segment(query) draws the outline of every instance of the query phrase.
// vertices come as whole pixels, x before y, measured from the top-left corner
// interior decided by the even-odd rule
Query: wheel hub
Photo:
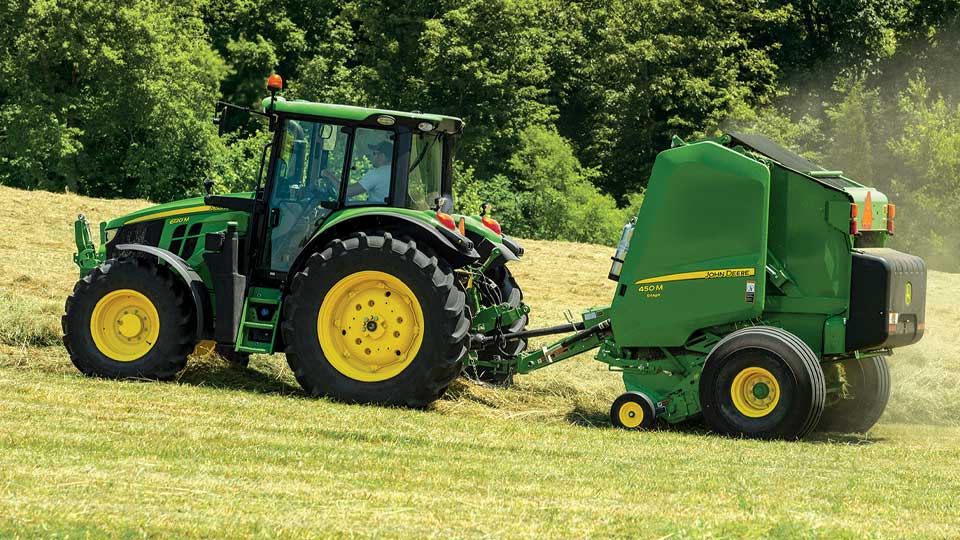
[[[751,418],[761,418],[771,413],[777,406],[780,396],[780,388],[777,380],[771,372],[763,368],[753,366],[743,369],[735,376],[730,391],[733,404],[740,413]]]
[[[628,402],[623,404],[619,412],[619,418],[622,425],[628,428],[634,428],[642,424],[644,417],[644,412],[642,407],[640,404],[633,402]]]
[[[157,309],[145,295],[132,289],[122,289],[107,293],[96,304],[91,315],[90,326],[91,336],[98,350],[113,361],[127,362],[137,360],[151,350],[159,335],[160,321]]]
[[[419,301],[411,290],[397,277],[380,271],[361,271],[343,278],[332,287],[323,300],[318,316],[317,328],[319,341],[326,357],[333,367],[352,379],[372,382],[389,379],[399,374],[413,361],[419,351],[422,342],[423,316]]]

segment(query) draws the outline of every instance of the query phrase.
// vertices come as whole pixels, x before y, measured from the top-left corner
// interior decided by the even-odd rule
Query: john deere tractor
[[[86,219],[81,215],[74,225],[81,278],[67,302],[62,322],[65,344],[76,367],[85,374],[103,377],[169,379],[181,370],[199,341],[215,342],[218,352],[241,364],[252,354],[284,352],[297,379],[307,392],[346,401],[423,406],[437,399],[465,367],[469,334],[494,328],[521,331],[527,319],[521,291],[505,264],[522,256],[523,248],[503,233],[487,207],[477,216],[450,214],[453,153],[464,123],[455,117],[286,100],[277,96],[283,81],[272,75],[262,112],[220,103],[218,123],[240,110],[265,117],[273,134],[264,151],[254,191],[224,195],[211,194],[212,182],[205,182],[207,195],[151,207],[100,224],[100,245],[95,247]],[[500,355],[521,353],[525,339],[498,340],[470,354],[469,374],[496,383],[508,383],[512,370],[489,368]]]

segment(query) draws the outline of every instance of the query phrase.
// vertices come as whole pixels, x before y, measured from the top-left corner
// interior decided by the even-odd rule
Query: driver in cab
[[[346,193],[348,199],[352,201],[358,201],[361,195],[367,194],[366,202],[384,203],[389,196],[392,164],[392,142],[384,140],[378,143],[368,145],[369,155],[373,168],[366,172],[360,180],[348,186]],[[328,171],[324,171],[324,176],[328,178]]]

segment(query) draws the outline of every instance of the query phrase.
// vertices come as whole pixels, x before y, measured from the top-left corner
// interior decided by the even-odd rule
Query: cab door
[[[285,119],[282,124],[269,192],[267,249],[269,256],[269,268],[274,271],[286,272],[306,243],[338,204],[343,179],[346,173],[350,139],[350,127],[320,121]]]

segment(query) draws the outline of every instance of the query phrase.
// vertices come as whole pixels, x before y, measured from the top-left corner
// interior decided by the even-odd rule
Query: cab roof
[[[279,97],[272,103],[272,110],[277,113],[281,113],[324,117],[355,121],[375,120],[378,116],[391,117],[402,123],[408,122],[417,123],[426,121],[434,124],[438,130],[452,134],[460,133],[464,126],[464,122],[461,118],[435,114],[415,112],[408,112],[335,104],[321,103],[298,100],[289,101]],[[271,99],[266,97],[263,101],[264,110],[269,112],[271,105]]]

